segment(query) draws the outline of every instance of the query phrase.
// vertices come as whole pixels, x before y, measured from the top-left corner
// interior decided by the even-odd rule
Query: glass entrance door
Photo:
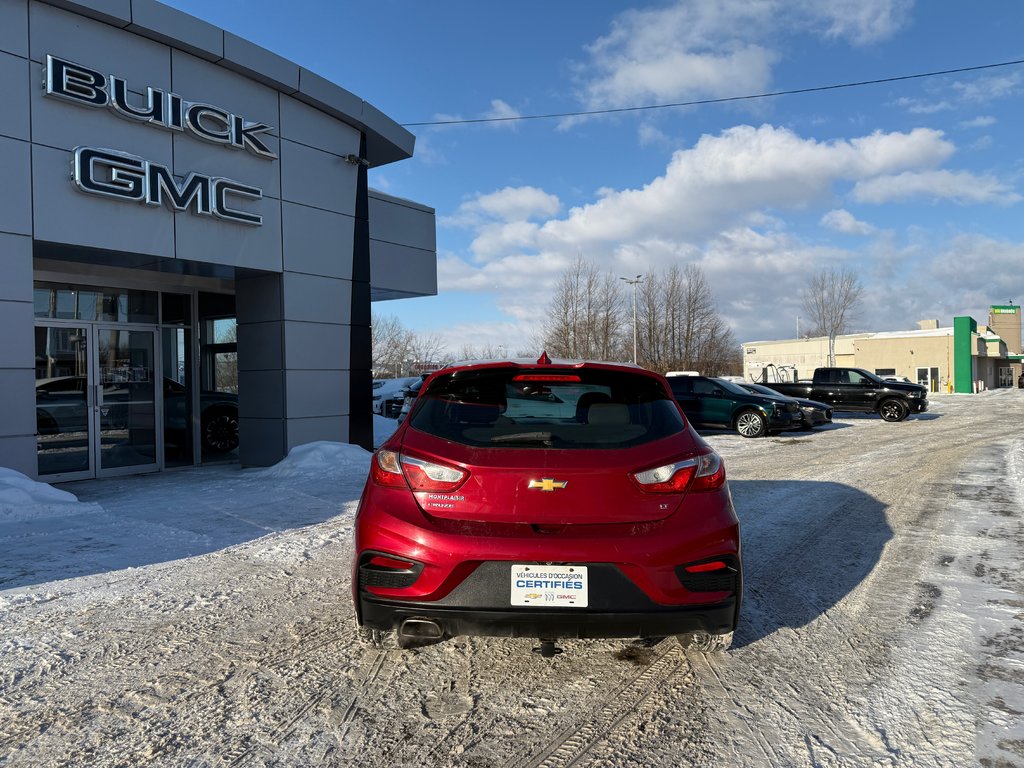
[[[133,472],[150,467],[157,470],[157,402],[156,331],[110,326],[97,326],[95,330],[95,345],[97,360],[95,392],[96,406],[96,432],[97,476],[119,474],[126,470]]]
[[[89,385],[92,365],[92,348],[89,325],[69,325],[36,326],[35,332],[36,409],[38,470],[44,480],[56,475],[63,479],[76,479],[94,476],[95,471],[92,448],[93,389]]]
[[[36,404],[38,465],[41,478],[50,481],[72,480],[158,469],[160,460],[157,449],[162,428],[157,409],[160,392],[156,386],[158,379],[156,329],[76,323],[36,326]]]

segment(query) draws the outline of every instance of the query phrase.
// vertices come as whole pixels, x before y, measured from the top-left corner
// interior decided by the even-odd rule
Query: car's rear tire
[[[357,626],[357,637],[361,645],[367,649],[380,650],[395,650],[400,647],[398,641],[397,632],[393,630],[382,630],[361,625]]]
[[[684,650],[695,651],[704,653],[725,651],[731,646],[734,634],[730,632],[723,634],[712,634],[703,631],[699,631],[676,636],[678,641]]]
[[[237,410],[225,407],[211,408],[208,412],[203,414],[202,423],[202,444],[204,449],[216,453],[228,453],[236,449],[239,443],[238,429],[239,425]]]
[[[735,429],[742,436],[749,438],[755,438],[765,436],[768,431],[766,419],[759,412],[752,410],[744,410],[737,415],[735,421]]]
[[[882,419],[888,422],[898,422],[904,420],[909,415],[909,409],[903,401],[893,398],[889,398],[880,402],[879,409],[879,413]]]

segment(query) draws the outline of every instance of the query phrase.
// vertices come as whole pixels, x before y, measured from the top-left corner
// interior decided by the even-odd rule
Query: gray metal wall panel
[[[0,369],[21,369],[34,371],[35,342],[33,333],[34,319],[32,304],[28,302],[12,301],[0,301],[0,328],[3,332],[0,336]],[[26,387],[21,404],[34,413],[34,387]],[[8,393],[4,390],[0,389],[4,396],[19,397],[19,393]]]
[[[237,70],[248,76],[268,83],[287,92],[294,92],[299,89],[300,69],[298,65],[274,53],[251,42],[225,31],[224,36],[224,66]]]
[[[194,136],[177,134],[173,137],[174,147],[174,174],[184,178],[189,172],[198,172],[208,176],[219,176],[262,189],[265,198],[280,198],[280,181],[281,173],[278,161],[258,157],[248,152],[229,149],[224,146],[198,140]],[[277,144],[276,140],[267,143],[275,149]]]
[[[20,472],[32,478],[37,478],[38,464],[36,449],[36,436],[18,436],[16,437],[0,437],[0,465]],[[31,410],[34,412],[34,402]]]
[[[325,78],[304,68],[300,68],[300,80],[299,93],[295,96],[301,101],[310,98],[323,104],[330,109],[335,109],[340,113],[349,115],[356,119],[361,121],[364,102],[359,97]]]
[[[301,322],[289,320],[284,323],[284,363],[287,370],[300,370],[348,368],[350,363],[350,327],[347,325]]]
[[[4,53],[0,53],[0,91],[4,96],[5,109],[0,110],[0,135],[29,141],[30,135],[29,60]]]
[[[436,253],[375,240],[370,241],[371,258],[371,284],[374,290],[383,290],[394,291],[412,296],[429,295],[437,295],[437,274]]]
[[[303,103],[292,97],[282,95],[280,103],[281,108],[280,131],[282,138],[343,156],[359,153],[360,135],[358,131],[321,111]]]
[[[120,28],[126,27],[131,21],[131,4],[129,0],[45,0],[50,4],[104,23]]]
[[[286,408],[289,420],[297,418],[331,416],[348,414],[349,390],[349,370],[287,370],[285,374]]]
[[[316,441],[348,442],[349,430],[349,416],[334,416],[297,419],[292,419],[288,421],[287,447],[288,451],[297,446]]]
[[[174,219],[168,209],[106,199],[80,193],[69,180],[70,157],[66,151],[37,146],[33,146],[33,204],[35,239],[135,253],[170,257],[174,255]]]
[[[239,370],[252,371],[281,370],[284,363],[283,345],[284,341],[283,322],[239,323],[237,327],[238,363]]]
[[[349,323],[351,312],[351,281],[286,272],[283,276],[284,319],[293,320],[345,324]]]
[[[261,134],[271,150],[278,154],[277,137],[280,119],[278,92],[251,79],[175,49],[172,53],[172,77],[174,91],[188,101],[209,103],[241,115],[250,121],[261,122],[274,128],[273,135]],[[254,161],[275,164],[270,161],[250,155]]]
[[[252,323],[274,321],[279,321],[282,316],[282,277],[278,274],[271,275],[250,275],[240,276],[236,281],[236,309],[239,321]]]
[[[268,466],[278,462],[286,455],[285,438],[285,422],[279,418],[271,419],[254,418],[240,415],[239,424],[239,451],[241,463],[246,466]]]
[[[130,89],[140,92],[148,86],[165,89],[171,87],[170,47],[100,22],[41,3],[32,3],[30,10],[30,41],[31,59],[41,63],[47,54],[70,60],[108,75],[113,74],[126,79]]]
[[[30,237],[0,233],[0,294],[0,300],[32,302],[32,296],[33,281],[32,242]]]
[[[395,201],[378,197],[371,194],[369,198],[369,210],[370,238],[436,252],[436,228],[435,215],[418,207],[408,206]]]
[[[237,207],[262,215],[263,221],[261,226],[241,224],[186,212],[174,214],[175,226],[176,256],[183,259],[272,271],[282,270],[280,203],[271,197],[256,201],[245,201]],[[170,211],[165,207],[160,212],[170,219]]]
[[[8,437],[15,436],[34,436],[36,432],[36,425],[34,395],[35,391],[35,374],[33,369],[0,369],[0,393],[4,393],[0,400],[0,436]]]
[[[29,50],[28,29],[28,0],[3,0],[0,4],[0,50],[22,57],[27,58]]]
[[[285,416],[284,381],[283,372],[279,370],[259,371],[251,371],[239,368],[239,407],[240,415],[253,418],[268,419],[274,418],[281,419]]]
[[[32,204],[27,192],[31,187],[32,170],[30,144],[19,140],[0,137],[0,167],[3,171],[6,183],[0,187],[0,232],[27,235],[32,235]]]
[[[157,38],[166,43],[171,43],[201,57],[216,61],[224,56],[224,32],[220,28],[154,0],[131,0],[131,23],[126,29]]]
[[[282,199],[353,216],[355,203],[356,167],[337,156],[282,139],[281,146]]]
[[[354,222],[353,217],[284,201],[282,208],[284,268],[290,271],[347,279],[351,279],[353,258],[352,249]]]

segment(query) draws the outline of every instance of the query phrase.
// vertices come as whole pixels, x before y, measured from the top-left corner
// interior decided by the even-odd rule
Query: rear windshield
[[[597,370],[563,370],[541,371],[510,368],[475,371],[461,371],[437,378],[418,399],[409,425],[414,429],[465,445],[487,447],[583,449],[622,448],[650,442],[685,430],[676,405],[656,379],[630,372]]]

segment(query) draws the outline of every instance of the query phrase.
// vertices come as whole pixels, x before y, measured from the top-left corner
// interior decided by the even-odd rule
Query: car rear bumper
[[[590,611],[586,609],[539,610],[524,608],[483,609],[475,608],[446,608],[423,604],[400,603],[362,595],[360,600],[362,625],[384,630],[399,629],[408,618],[432,621],[439,625],[442,638],[468,635],[498,637],[569,638],[591,639],[610,638],[661,637],[702,630],[714,634],[723,634],[734,630],[738,599],[731,597],[714,605],[674,607],[669,610],[647,611]]]
[[[682,575],[696,601],[683,605],[663,605],[651,600],[617,565],[606,563],[588,563],[589,607],[553,608],[541,603],[535,606],[511,606],[511,562],[493,561],[481,563],[451,592],[440,599],[427,601],[399,599],[372,594],[363,582],[358,587],[359,612],[362,624],[376,629],[397,630],[409,619],[435,622],[443,638],[463,635],[563,638],[660,637],[701,630],[714,634],[730,633],[735,627],[743,581],[738,558],[726,557],[731,566],[727,573]]]

